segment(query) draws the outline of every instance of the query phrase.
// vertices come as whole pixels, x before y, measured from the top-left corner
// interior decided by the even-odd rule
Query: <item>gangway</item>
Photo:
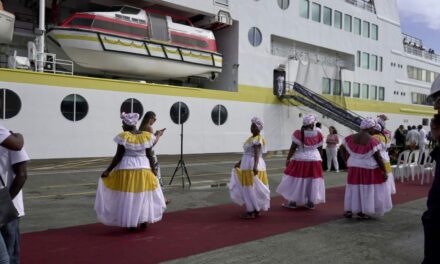
[[[285,99],[291,103],[291,100],[298,102],[309,108],[322,114],[351,129],[359,132],[361,121],[365,118],[355,113],[345,109],[338,105],[325,98],[321,95],[316,93],[309,89],[295,82],[296,83],[285,83],[287,88],[294,93],[284,94],[279,99]]]

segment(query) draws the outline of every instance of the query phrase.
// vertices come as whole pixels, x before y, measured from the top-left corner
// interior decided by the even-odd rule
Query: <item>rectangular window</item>
[[[370,36],[370,23],[366,21],[363,21],[363,36],[369,38]]]
[[[339,80],[334,80],[333,95],[336,95],[340,96],[341,94],[341,81]]]
[[[323,23],[330,26],[332,25],[332,9],[327,7],[324,7],[323,14]]]
[[[415,79],[414,71],[414,67],[410,66],[407,66],[407,70],[408,78],[413,79]]]
[[[417,80],[422,80],[422,69],[418,68],[417,69]]]
[[[380,56],[379,59],[378,67],[380,72],[382,72],[383,68],[383,57]]]
[[[377,100],[377,86],[373,85],[371,85],[370,94],[370,99],[375,100]]]
[[[434,72],[430,72],[431,77],[430,78],[430,82],[432,83],[435,79],[435,73]]]
[[[353,22],[354,24],[354,33],[357,35],[361,35],[361,19],[355,17]]]
[[[335,10],[334,15],[334,26],[335,28],[342,29],[342,13],[338,11]]]
[[[422,70],[422,79],[421,80],[426,82],[427,78],[426,80],[426,74],[427,76],[426,71],[427,70]]]
[[[331,79],[327,78],[323,78],[322,81],[322,94],[330,94],[331,92]]]
[[[361,67],[361,51],[357,51],[356,63],[357,67]]]
[[[321,5],[316,3],[312,3],[312,20],[317,22],[321,22]]]
[[[382,101],[386,100],[385,99],[385,91],[384,89],[386,88],[382,87],[379,87],[379,97],[378,99]]]
[[[307,19],[309,18],[309,0],[300,0],[300,9],[299,7],[300,16]]]
[[[371,55],[371,69],[375,71],[379,70],[378,69],[378,64],[377,55]]]
[[[344,30],[348,32],[352,32],[352,16],[351,16],[347,14],[345,14],[344,17]]]
[[[343,96],[345,96],[350,97],[351,93],[351,82],[347,81],[344,81],[343,92]]]
[[[360,96],[360,83],[358,83],[354,82],[353,85],[353,97],[359,98]]]
[[[378,40],[378,25],[374,24],[372,24],[371,31],[371,38],[374,40]]]
[[[369,85],[367,84],[362,84],[362,98],[364,99],[368,99],[369,97]]]
[[[367,69],[371,68],[370,67],[370,58],[369,53],[363,52],[362,55],[362,68]]]

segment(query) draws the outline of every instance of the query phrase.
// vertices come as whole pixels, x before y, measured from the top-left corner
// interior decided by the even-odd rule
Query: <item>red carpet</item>
[[[242,210],[239,206],[230,204],[175,212],[165,214],[163,219],[160,223],[150,225],[146,231],[142,231],[130,233],[120,228],[108,227],[101,224],[95,224],[24,234],[22,238],[21,254],[23,263],[43,263],[47,264],[58,263],[155,263],[187,256],[258,239],[327,222],[341,218],[343,211],[343,205],[344,187],[326,189],[327,202],[323,205],[318,205],[316,210],[312,211],[303,209],[291,210],[281,208],[282,198],[278,197],[272,199],[272,209],[257,220],[243,220],[238,217]],[[425,197],[429,189],[428,185],[422,186],[412,183],[397,184],[398,194],[393,196],[394,204],[403,203]]]

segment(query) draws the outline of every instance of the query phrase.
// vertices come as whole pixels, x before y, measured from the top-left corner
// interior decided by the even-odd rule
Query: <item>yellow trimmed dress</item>
[[[391,194],[395,194],[396,190],[394,178],[390,162],[390,158],[388,152],[389,147],[391,142],[389,138],[381,134],[376,134],[372,136],[374,137],[380,141],[381,145],[380,153],[385,166],[385,168],[388,178],[386,183],[389,189]]]
[[[270,207],[270,192],[269,188],[265,162],[262,157],[262,154],[266,152],[266,142],[262,136],[258,135],[259,136],[248,138],[244,144],[244,152],[241,161],[240,169],[236,168],[233,168],[231,174],[231,179],[229,185],[231,199],[236,203],[240,205],[245,205],[247,212],[260,211],[267,211]],[[254,147],[259,145],[261,146],[260,151],[258,154],[258,174],[254,175],[253,171],[254,163]]]
[[[99,179],[95,203],[95,208],[99,221],[106,225],[125,227],[136,227],[143,222],[153,223],[161,220],[163,212],[166,208],[165,201],[160,185],[156,176],[151,172],[149,160],[146,156],[146,149],[152,147],[155,138],[150,132],[142,132],[139,134],[133,134],[130,132],[123,132],[115,137],[114,141],[125,148],[124,156],[120,162],[110,173],[108,177]]]

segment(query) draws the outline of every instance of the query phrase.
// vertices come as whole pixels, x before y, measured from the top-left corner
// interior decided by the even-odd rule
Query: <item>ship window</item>
[[[182,36],[173,34],[171,34],[171,38],[172,42],[185,45],[202,48],[206,48],[208,47],[208,43],[206,41],[198,39],[191,38],[186,36]]]
[[[323,23],[330,26],[332,25],[332,9],[328,7],[324,7],[323,14]]]
[[[378,40],[378,25],[374,24],[372,24],[371,31],[371,35],[372,39],[377,40]]]
[[[367,69],[371,68],[370,67],[370,60],[369,62],[370,58],[369,60],[370,56],[369,53],[367,53],[363,52],[362,55],[362,68]]]
[[[379,87],[379,97],[378,99],[382,101],[386,100],[385,99],[385,88],[383,87]]]
[[[359,98],[360,96],[360,83],[358,83],[354,82],[353,85],[353,97]]]
[[[354,33],[357,35],[361,35],[361,21],[360,19],[355,17],[353,22],[354,24]]]
[[[322,86],[322,94],[330,94],[331,92],[331,79],[327,78],[323,78],[322,81],[323,81]]]
[[[146,28],[142,28],[131,26],[129,26],[117,23],[113,23],[106,21],[95,19],[93,23],[93,27],[96,28],[111,31],[123,33],[140,36],[143,37],[147,37],[147,30]]]
[[[344,30],[348,32],[352,32],[352,16],[351,16],[347,14],[345,14],[344,17]]]
[[[279,6],[282,10],[286,10],[289,6],[290,2],[289,0],[279,0],[277,1]]]
[[[93,23],[93,19],[89,18],[83,18],[77,17],[73,19],[69,22],[69,25],[76,26],[91,27],[92,23]]]
[[[121,114],[122,112],[129,113],[138,113],[141,117],[143,114],[143,107],[140,101],[134,98],[129,98],[122,103],[120,110]]]
[[[175,124],[182,124],[186,122],[189,117],[189,109],[187,105],[183,102],[175,102],[171,107],[170,112],[170,116],[172,120]]]
[[[361,51],[357,51],[357,55],[356,60],[357,67],[361,67]]]
[[[124,14],[130,14],[135,15],[139,14],[140,10],[141,11],[140,9],[128,6],[123,6],[120,12]]]
[[[339,80],[334,80],[333,95],[336,95],[340,96],[341,94],[341,81]]]
[[[248,39],[251,45],[255,47],[260,45],[262,41],[262,35],[260,30],[257,27],[253,27],[249,30],[248,35]]]
[[[430,104],[427,100],[427,95],[425,94],[416,93],[412,92],[411,95],[413,105],[414,104],[426,105],[430,105]]]
[[[219,126],[224,124],[226,122],[228,115],[227,108],[222,105],[216,105],[213,109],[211,113],[211,117],[214,124]]]
[[[316,3],[312,3],[312,20],[317,22],[321,22],[321,5]]]
[[[373,85],[371,85],[370,95],[370,99],[376,100],[377,98],[377,86]]]
[[[380,56],[379,59],[379,64],[378,62],[379,70],[381,73],[383,69],[383,57]]]
[[[351,93],[351,82],[347,81],[344,81],[343,91],[343,95],[349,97],[350,97]]]
[[[362,98],[364,99],[368,99],[369,97],[369,85],[367,84],[363,84],[362,87]]]
[[[369,38],[370,36],[370,23],[366,21],[363,21],[363,36]]]
[[[378,63],[377,59],[377,55],[371,55],[371,69],[375,71],[377,71],[378,67],[377,63]]]
[[[309,17],[309,0],[300,0],[300,6],[299,10],[300,14],[301,17],[306,18],[308,19]]]
[[[18,95],[14,92],[8,89],[0,89],[0,106],[1,104],[0,113],[0,118],[3,119],[8,119],[13,117],[17,115],[19,112],[21,108],[21,101]]]
[[[64,117],[71,121],[77,121],[81,120],[87,115],[88,111],[88,104],[85,98],[80,95],[74,94],[70,94],[63,99],[61,103],[61,112]]]
[[[342,29],[342,13],[338,11],[335,11],[334,14],[334,27],[339,28],[337,29]]]

